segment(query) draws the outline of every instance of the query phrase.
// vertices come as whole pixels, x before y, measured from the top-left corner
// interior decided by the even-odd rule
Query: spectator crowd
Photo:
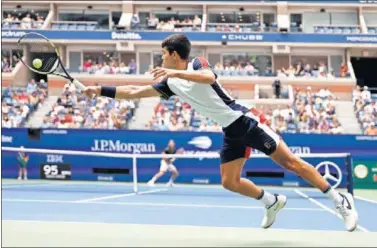
[[[350,76],[348,68],[346,64],[342,63],[336,73],[332,68],[328,68],[326,64],[322,61],[320,61],[316,64],[312,65],[308,63],[304,63],[300,61],[295,64],[296,65],[291,65],[287,68],[276,69],[276,73],[273,73],[270,64],[264,71],[260,71],[256,63],[250,60],[245,59],[243,60],[224,60],[224,63],[219,62],[214,65],[214,69],[217,74],[221,76],[276,76],[282,78],[295,78],[299,77],[312,78],[331,78],[340,77],[345,78]]]
[[[310,86],[304,91],[296,89],[295,93],[295,99],[293,105],[284,107],[280,106],[274,110],[268,109],[266,113],[271,122],[271,127],[279,133],[318,133],[339,134],[343,133],[343,129],[338,120],[336,114],[334,102],[336,98],[326,87],[317,92],[313,92]]]
[[[367,86],[364,86],[362,91],[359,85],[353,90],[353,100],[354,110],[357,118],[360,124],[360,126],[364,134],[369,135],[377,135],[377,97],[373,97]]]
[[[28,119],[31,113],[35,111],[44,101],[47,96],[47,87],[46,83],[42,81],[37,83],[33,78],[28,84],[26,88],[4,87],[2,91],[2,127],[5,128],[19,127],[23,125]]]
[[[2,28],[5,29],[19,29],[17,28],[24,29],[41,29],[44,23],[44,17],[40,15],[35,15],[31,16],[31,13],[26,13],[28,14],[24,15],[15,16],[11,14],[7,14],[7,16],[2,22]]]
[[[135,60],[133,59],[129,62],[127,66],[123,62],[119,64],[115,61],[113,59],[110,63],[104,62],[94,62],[93,60],[89,59],[84,62],[82,69],[81,67],[81,72],[98,75],[113,74],[113,75],[120,74],[136,74],[137,71],[136,64]]]
[[[191,17],[187,16],[181,19],[177,18],[173,16],[169,18],[162,18],[161,20],[154,14],[151,15],[151,17],[146,19],[147,23],[141,23],[140,18],[136,12],[131,19],[131,29],[147,29],[151,30],[170,31],[180,32],[181,31],[197,31],[201,30],[201,26],[202,22],[201,18],[197,15]]]
[[[129,124],[133,119],[134,113],[138,103],[137,101],[129,100],[115,100],[110,98],[96,97],[88,100],[73,84],[66,84],[61,95],[53,106],[51,111],[47,114],[43,120],[42,128],[47,128],[54,127],[61,128],[72,128],[121,129],[127,129]]]
[[[336,97],[326,88],[322,89],[318,92],[313,92],[310,86],[304,91],[296,89],[294,102],[292,105],[280,106],[275,109],[269,108],[262,109],[265,113],[272,128],[279,133],[320,133],[339,134],[344,131],[337,118],[334,103]],[[190,105],[182,101],[177,97],[173,97],[168,100],[161,100],[154,109],[154,114],[147,127],[153,130],[163,130],[176,131],[180,130],[193,131],[205,131],[220,132],[221,128],[218,124],[211,120],[201,116],[192,109]]]

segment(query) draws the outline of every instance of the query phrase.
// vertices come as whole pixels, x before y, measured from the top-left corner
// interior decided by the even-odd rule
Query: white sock
[[[331,187],[326,191],[324,192],[328,197],[330,199],[337,204],[340,204],[341,203],[343,199],[341,195],[336,190]]]
[[[266,206],[270,206],[274,204],[276,201],[276,196],[266,191],[262,190],[261,196],[257,198],[257,199],[262,201]]]

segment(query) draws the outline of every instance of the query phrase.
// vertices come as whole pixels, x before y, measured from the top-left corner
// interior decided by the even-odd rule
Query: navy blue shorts
[[[276,133],[267,125],[258,121],[257,118],[250,117],[254,115],[250,113],[242,116],[234,122],[229,126],[223,129],[224,134],[223,143],[220,153],[221,163],[225,163],[241,158],[249,158],[250,154],[252,148],[260,151],[267,155],[272,154],[276,149],[280,141],[280,136]]]

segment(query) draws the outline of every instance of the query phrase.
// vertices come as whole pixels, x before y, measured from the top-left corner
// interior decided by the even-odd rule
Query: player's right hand
[[[91,98],[95,96],[99,96],[101,92],[101,87],[99,86],[88,86],[90,87],[86,87],[86,89],[82,92],[89,98]]]

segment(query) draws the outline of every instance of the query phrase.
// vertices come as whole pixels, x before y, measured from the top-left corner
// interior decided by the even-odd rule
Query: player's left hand
[[[154,80],[156,80],[160,78],[160,81],[166,80],[168,78],[176,77],[177,73],[177,70],[170,69],[159,67],[157,67],[151,71],[152,76],[153,74]]]

